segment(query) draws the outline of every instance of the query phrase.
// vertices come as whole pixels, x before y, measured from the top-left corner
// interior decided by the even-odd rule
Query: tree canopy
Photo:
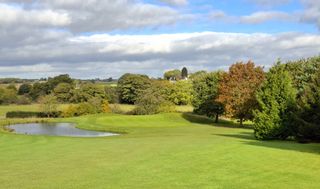
[[[120,101],[123,103],[134,104],[138,97],[139,93],[140,93],[151,86],[151,81],[148,76],[144,75],[136,74],[131,74],[127,73],[120,77],[120,79],[118,81],[118,89]]]
[[[264,80],[264,72],[262,67],[256,67],[252,61],[250,61],[245,64],[241,62],[231,65],[228,73],[223,74],[221,81],[219,85],[219,93],[218,102],[219,102],[225,105],[226,112],[228,116],[239,119],[241,125],[245,119],[252,119],[252,111],[257,107],[257,102],[255,96],[256,91]]]

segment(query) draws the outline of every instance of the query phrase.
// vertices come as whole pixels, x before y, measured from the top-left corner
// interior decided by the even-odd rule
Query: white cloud
[[[24,76],[33,77],[35,72],[27,72],[34,66],[42,65],[42,68],[49,68],[37,73],[43,76],[61,73],[68,73],[76,77],[86,78],[95,77],[105,77],[109,76],[118,77],[125,72],[142,73],[146,73],[153,76],[161,76],[164,70],[186,66],[192,71],[203,69],[213,70],[226,68],[237,61],[246,61],[250,59],[254,60],[259,65],[271,66],[278,57],[284,60],[288,60],[317,55],[320,51],[320,36],[313,34],[285,33],[281,34],[252,34],[230,33],[201,32],[199,33],[194,33],[147,35],[113,35],[103,34],[87,36],[78,36],[53,34],[49,37],[45,37],[38,42],[31,45],[27,42],[8,48],[0,49],[0,74],[10,76]],[[25,69],[25,73],[20,71]],[[9,73],[8,69],[12,69]]]
[[[304,11],[299,13],[299,18],[300,22],[307,23],[316,24],[319,30],[320,30],[320,0],[301,0],[301,3],[305,6],[305,10]]]
[[[252,24],[258,24],[273,20],[278,21],[290,21],[294,18],[289,14],[284,12],[276,11],[262,11],[260,12],[256,12],[250,15],[240,17],[240,21],[241,23]]]
[[[253,3],[261,7],[271,7],[275,6],[284,5],[289,3],[293,1],[291,0],[278,0],[274,1],[270,0],[245,0],[248,2]]]
[[[183,14],[174,8],[166,6],[161,6],[149,3],[143,3],[142,1],[130,0],[120,0],[116,1],[112,0],[92,0],[88,1],[74,0],[45,0],[41,1],[31,0],[27,1],[19,0],[14,0],[10,1],[6,0],[0,0],[0,2],[5,2],[6,4],[1,4],[0,9],[0,23],[3,22],[13,25],[18,23],[27,25],[42,24],[46,24],[54,26],[62,26],[59,28],[67,29],[76,32],[105,32],[117,30],[136,29],[148,27],[157,27],[175,24],[177,22],[192,17],[192,15]],[[181,0],[169,1],[178,5],[182,5],[185,1]],[[16,5],[9,4],[7,3],[19,3]]]
[[[188,4],[188,0],[159,0],[159,1],[172,5],[180,6],[184,6]]]
[[[7,25],[20,25],[22,24],[32,26],[65,26],[71,23],[71,21],[67,13],[56,12],[48,9],[44,10],[23,10],[22,8],[10,6],[5,4],[0,4],[0,23],[2,26]]]

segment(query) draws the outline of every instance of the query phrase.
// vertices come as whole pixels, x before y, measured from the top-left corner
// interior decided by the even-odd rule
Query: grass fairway
[[[130,189],[155,188],[233,188],[237,189],[246,188],[320,188],[320,144],[300,144],[292,142],[274,141],[267,142],[257,141],[252,137],[253,130],[218,126],[214,126],[209,120],[187,114],[173,113],[148,116],[95,115],[58,121],[77,122],[79,127],[90,129],[123,132],[127,133],[120,136],[100,138],[73,138],[63,137],[29,136],[0,133],[0,188],[28,188],[32,189],[39,188],[77,188],[126,188]]]

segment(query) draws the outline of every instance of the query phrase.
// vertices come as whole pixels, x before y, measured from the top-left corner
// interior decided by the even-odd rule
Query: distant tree
[[[168,85],[170,91],[168,95],[168,100],[172,102],[177,105],[190,105],[193,99],[193,93],[192,82],[188,81],[186,81],[180,80],[182,81],[178,81],[175,83],[169,83],[169,87]]]
[[[64,74],[51,78],[49,78],[47,84],[49,86],[49,90],[53,91],[52,90],[59,84],[61,83],[65,83],[72,84],[73,82],[73,78],[72,80],[68,74]]]
[[[151,86],[151,81],[148,76],[144,75],[136,74],[123,74],[118,81],[118,86],[117,84],[119,94],[119,98],[121,103],[126,103],[131,104],[135,103],[139,94],[140,93]]]
[[[105,92],[106,100],[107,98],[108,102],[113,103],[118,103],[119,101],[119,95],[117,89],[117,87],[115,87],[107,85],[106,87],[105,85]]]
[[[71,96],[70,102],[74,103],[87,102],[89,101],[89,99],[97,97],[97,98],[104,99],[106,98],[104,88],[98,85],[88,82],[80,85],[79,88],[75,89],[71,92],[72,94],[72,98]]]
[[[71,97],[72,99],[72,95],[71,91],[74,89],[73,85],[72,85],[68,83],[60,83],[54,88],[53,92],[54,90],[54,95],[56,96],[58,101],[61,102],[65,103],[66,102],[70,102]]]
[[[199,76],[207,73],[207,71],[201,70],[202,71],[198,71],[189,75],[189,77],[192,81],[194,78],[200,77]]]
[[[37,100],[40,96],[44,96],[50,94],[51,91],[49,86],[48,83],[44,82],[46,83],[42,83],[36,82],[38,83],[34,83],[30,92],[31,93],[29,93],[33,100]]]
[[[108,82],[112,82],[113,80],[112,76],[111,78],[110,76],[106,81]]]
[[[135,103],[136,107],[133,111],[133,114],[141,115],[145,115],[156,114],[166,112],[172,112],[176,109],[173,103],[166,99],[160,88],[157,87],[160,85],[152,85],[152,86],[139,95]]]
[[[24,95],[30,93],[30,92],[32,88],[33,87],[29,84],[23,84],[19,87],[18,91],[18,95]]]
[[[39,102],[41,105],[42,112],[46,114],[48,117],[52,117],[50,116],[54,114],[53,113],[57,111],[58,103],[57,99],[54,95],[50,94],[51,95],[42,96],[39,101]]]
[[[4,88],[0,88],[0,104],[8,104],[15,103],[17,99],[17,92],[13,89]]]
[[[270,69],[266,76],[266,80],[265,81],[257,92],[256,96],[258,103],[258,109],[254,111],[254,131],[256,138],[261,139],[272,139],[279,138],[284,139],[293,134],[292,128],[291,124],[292,116],[295,106],[296,94],[296,90],[292,85],[292,81],[290,75],[286,70],[284,65],[280,65],[278,62],[275,66]]]
[[[188,78],[188,71],[186,67],[183,67],[182,71],[181,72],[181,78],[184,79]]]
[[[320,141],[320,72],[318,72],[304,88],[304,91],[301,97],[298,101],[298,111],[296,112],[294,117],[295,119],[294,123],[295,123],[297,129],[296,132],[296,136],[298,140]]]
[[[252,118],[252,111],[257,107],[257,102],[255,96],[256,91],[260,86],[264,79],[264,72],[262,67],[256,67],[253,62],[249,61],[248,63],[238,63],[234,64],[229,68],[229,72],[224,74],[221,81],[219,85],[219,96],[217,101],[225,105],[226,112],[228,116],[240,119],[240,125],[243,125],[244,120]]]
[[[181,73],[182,75],[181,71],[176,69],[177,70],[171,70],[164,73],[164,79],[169,80],[176,80],[174,81],[179,80],[181,79]]]
[[[6,88],[10,90],[16,91],[17,93],[17,89],[15,85],[13,84],[11,84],[6,87]]]

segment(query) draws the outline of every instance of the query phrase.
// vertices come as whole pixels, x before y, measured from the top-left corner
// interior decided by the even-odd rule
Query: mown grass
[[[233,188],[237,189],[246,188],[320,188],[320,183],[318,176],[320,172],[320,144],[301,144],[293,142],[277,141],[255,141],[252,129],[235,128],[236,125],[224,122],[216,126],[211,120],[188,113],[173,113],[148,116],[137,116],[106,114],[85,116],[77,118],[59,119],[53,121],[76,122],[80,128],[120,132],[126,133],[119,136],[99,138],[81,138],[38,136],[30,136],[0,133],[0,188],[62,188],[66,189],[73,188],[139,188]]]

